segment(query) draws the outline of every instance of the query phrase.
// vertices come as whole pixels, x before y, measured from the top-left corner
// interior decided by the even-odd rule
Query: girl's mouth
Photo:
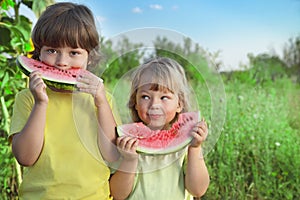
[[[160,114],[149,114],[149,118],[153,119],[157,119],[162,117],[164,115]]]

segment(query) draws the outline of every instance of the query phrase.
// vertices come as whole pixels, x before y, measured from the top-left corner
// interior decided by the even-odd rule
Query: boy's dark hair
[[[55,48],[68,46],[74,48],[81,48],[87,50],[89,54],[90,66],[95,66],[99,62],[101,57],[99,52],[100,44],[100,40],[98,32],[95,24],[95,20],[93,15],[90,9],[83,5],[67,2],[62,3],[57,3],[50,6],[44,11],[38,20],[32,32],[32,40],[34,45],[33,58],[35,59],[39,59],[40,51],[43,46],[47,46]]]

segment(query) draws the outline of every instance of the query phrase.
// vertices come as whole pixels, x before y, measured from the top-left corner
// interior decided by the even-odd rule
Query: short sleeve
[[[184,175],[186,174],[187,162],[187,152],[184,156],[182,167],[182,168]]]
[[[10,131],[8,136],[9,136],[10,139],[12,135],[21,131],[25,125],[30,115],[32,108],[34,104],[34,100],[32,95],[29,89],[25,89],[18,93],[16,96],[13,108],[13,113],[11,118]]]

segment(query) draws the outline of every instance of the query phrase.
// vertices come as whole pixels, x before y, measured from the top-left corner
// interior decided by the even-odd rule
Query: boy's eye
[[[76,51],[72,51],[70,54],[74,56],[75,55],[81,54],[80,53]]]
[[[48,49],[47,52],[51,54],[56,53],[58,52],[54,49]]]

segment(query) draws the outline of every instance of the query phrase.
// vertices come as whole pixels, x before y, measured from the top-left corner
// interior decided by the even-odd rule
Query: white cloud
[[[97,21],[101,23],[107,20],[106,19],[106,18],[102,16],[96,16]]]
[[[137,7],[136,7],[132,9],[132,12],[135,13],[142,13],[143,11],[141,8]]]
[[[161,5],[157,4],[151,4],[150,7],[151,9],[158,10],[162,10],[163,8]]]
[[[175,5],[173,5],[171,9],[174,10],[178,10],[179,8],[179,6]]]

